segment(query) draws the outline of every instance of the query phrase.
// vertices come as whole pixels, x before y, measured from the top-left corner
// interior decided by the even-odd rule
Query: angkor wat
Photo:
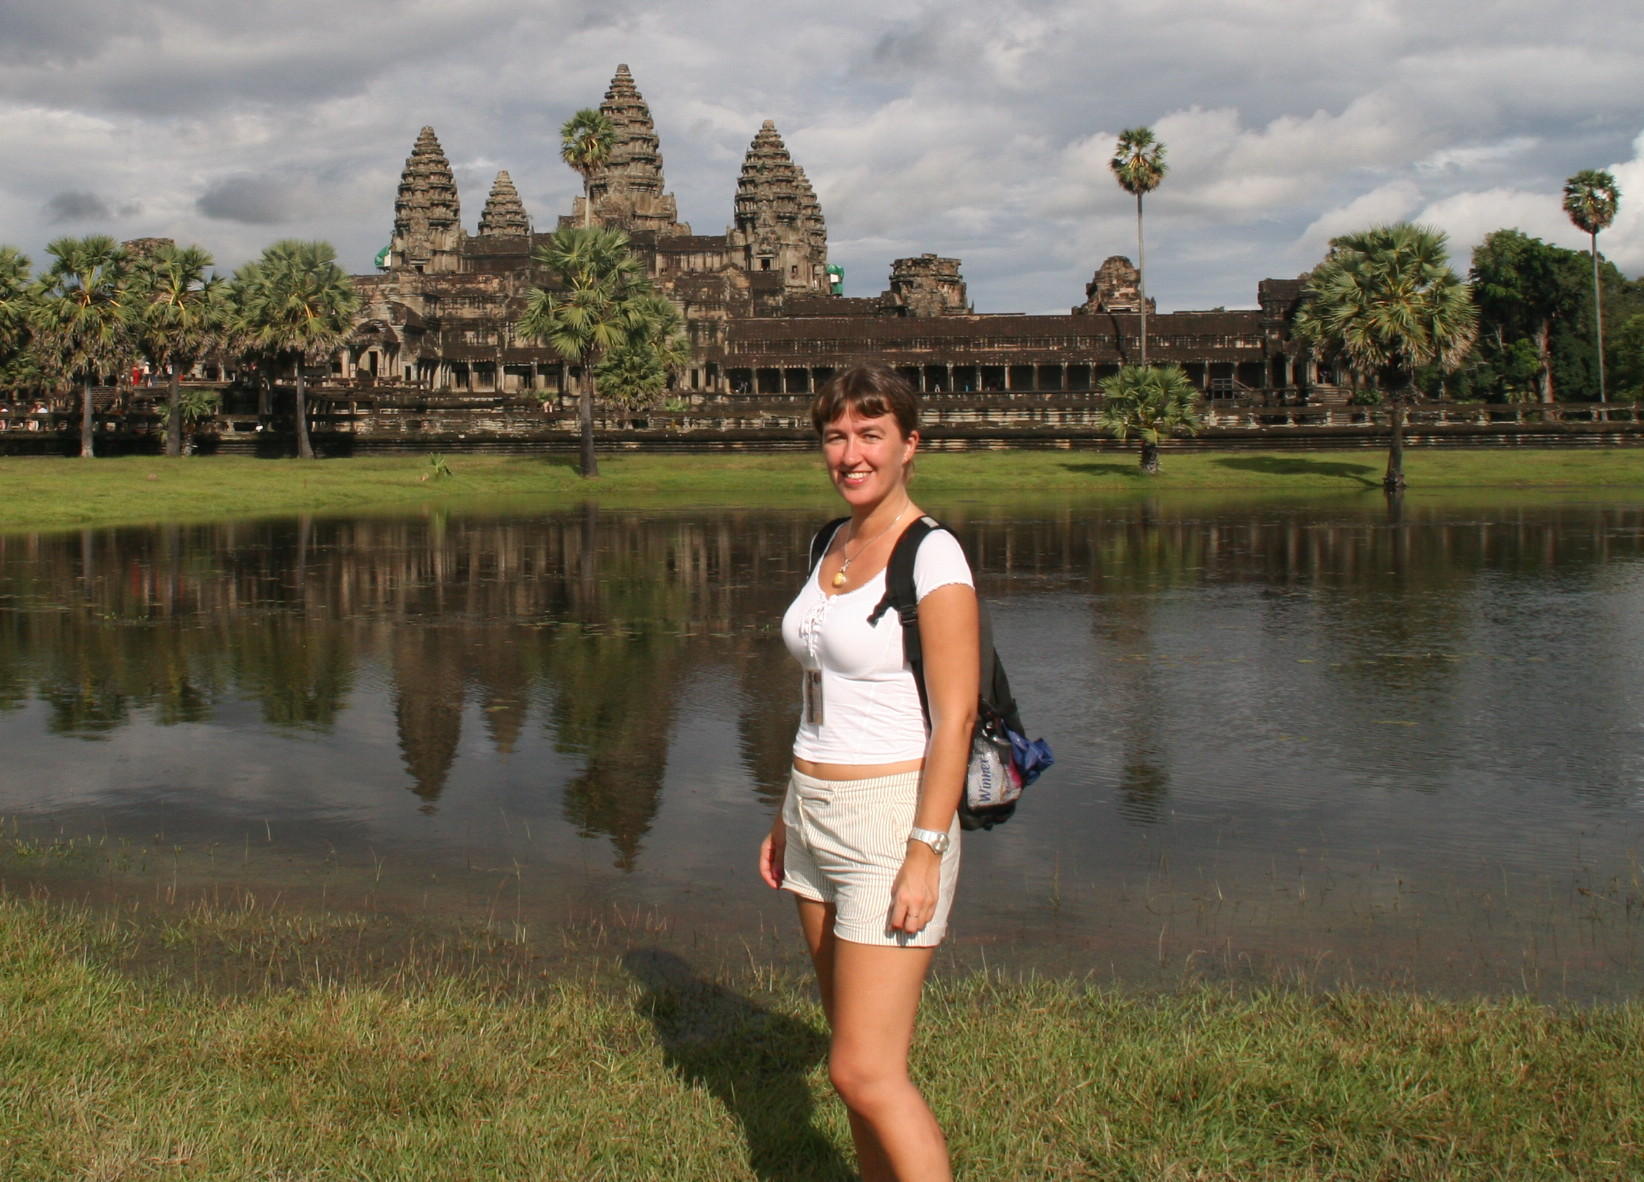
[[[826,225],[817,193],[769,120],[757,130],[745,156],[726,232],[704,236],[678,220],[651,114],[626,65],[619,66],[600,107],[618,131],[612,158],[589,179],[593,222],[626,229],[650,276],[685,317],[692,358],[680,390],[713,398],[808,393],[836,367],[870,355],[898,366],[926,393],[1086,392],[1139,353],[1137,273],[1126,257],[1112,256],[1096,268],[1081,303],[1064,316],[974,312],[958,260],[926,254],[891,261],[888,288],[876,297],[845,297],[829,267]],[[366,300],[358,331],[340,361],[340,377],[359,385],[409,386],[434,393],[554,396],[569,388],[564,365],[550,350],[518,338],[513,328],[528,289],[545,280],[530,261],[539,233],[506,171],[498,173],[474,235],[464,230],[454,174],[433,128],[423,127],[405,166],[395,204],[391,244],[378,259],[382,273],[357,278]],[[1208,397],[1263,395],[1274,401],[1338,401],[1342,396],[1287,331],[1301,282],[1270,279],[1259,283],[1255,310],[1180,311],[1148,317],[1150,360],[1180,363]],[[585,198],[579,196],[557,224],[583,224]]]

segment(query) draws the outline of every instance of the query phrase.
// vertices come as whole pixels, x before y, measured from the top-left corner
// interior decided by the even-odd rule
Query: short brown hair
[[[815,431],[820,436],[828,424],[847,411],[869,418],[877,418],[888,414],[894,417],[905,439],[919,430],[919,403],[917,394],[903,378],[889,367],[879,363],[858,363],[841,370],[826,381],[813,400],[811,414]]]

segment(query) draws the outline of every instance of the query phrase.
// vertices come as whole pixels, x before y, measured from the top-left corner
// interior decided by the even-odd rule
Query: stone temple
[[[677,383],[682,392],[713,398],[811,393],[833,370],[872,357],[893,364],[926,393],[1089,391],[1122,364],[1140,359],[1138,272],[1124,256],[1110,257],[1097,267],[1080,303],[1064,315],[977,314],[970,304],[959,260],[926,254],[891,261],[887,288],[876,297],[845,297],[828,259],[827,227],[819,195],[770,120],[756,129],[744,158],[725,232],[699,235],[679,219],[651,114],[626,64],[618,67],[600,106],[618,133],[613,153],[557,225],[581,225],[584,218],[624,229],[654,282],[678,307],[686,322],[692,361]],[[506,170],[496,176],[473,233],[466,231],[452,169],[433,127],[423,127],[406,162],[394,204],[391,243],[379,258],[380,274],[356,278],[366,299],[355,334],[340,360],[342,379],[443,392],[554,396],[570,389],[573,375],[551,350],[517,336],[513,328],[529,288],[550,282],[531,262],[532,247],[553,227],[534,223]],[[1300,289],[1299,280],[1264,280],[1254,310],[1182,311],[1148,316],[1149,360],[1179,362],[1208,396],[1328,400],[1337,392],[1287,329]]]

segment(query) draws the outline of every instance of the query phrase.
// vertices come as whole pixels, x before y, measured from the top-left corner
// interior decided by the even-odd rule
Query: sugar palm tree
[[[132,309],[130,261],[125,251],[108,235],[94,235],[83,238],[60,238],[46,247],[53,261],[37,281],[30,302],[31,329],[43,351],[64,373],[81,378],[82,392],[80,457],[94,457],[93,384],[109,369],[123,363],[132,349]]]
[[[1613,175],[1606,170],[1581,170],[1568,179],[1563,190],[1563,208],[1574,224],[1589,234],[1594,294],[1594,326],[1598,363],[1600,402],[1607,400],[1599,266],[1596,239],[1598,232],[1610,226],[1616,214],[1620,193]]]
[[[29,335],[30,283],[31,260],[11,246],[0,246],[0,367],[9,367],[25,347]]]
[[[1175,434],[1194,434],[1203,426],[1197,406],[1198,392],[1179,365],[1170,364],[1159,366],[1126,365],[1100,387],[1103,397],[1102,424],[1121,442],[1134,432],[1141,442],[1140,464],[1143,472],[1155,476],[1160,470],[1159,445],[1163,439]]]
[[[527,295],[525,310],[516,327],[522,336],[542,342],[567,362],[580,365],[579,416],[582,476],[598,476],[593,433],[593,407],[598,396],[595,372],[601,360],[643,330],[648,305],[643,301],[653,292],[628,244],[628,236],[620,230],[599,228],[561,228],[533,253],[534,261],[553,275],[559,290],[534,287]]]
[[[1390,493],[1403,489],[1405,482],[1402,465],[1404,413],[1417,369],[1430,365],[1453,371],[1470,350],[1477,331],[1477,311],[1469,287],[1449,268],[1444,233],[1431,227],[1402,223],[1377,227],[1333,239],[1327,257],[1309,274],[1296,320],[1297,333],[1344,360],[1357,375],[1380,388],[1389,402],[1391,426],[1389,461],[1384,484]]]
[[[637,296],[634,301],[633,325],[623,345],[609,353],[599,366],[597,375],[603,401],[637,409],[655,405],[662,397],[674,378],[689,362],[690,354],[682,317],[669,299],[653,289],[650,293]]]
[[[294,376],[296,431],[299,457],[314,458],[307,425],[304,364],[310,357],[323,357],[338,347],[350,334],[361,297],[348,276],[336,262],[335,250],[327,242],[284,240],[267,247],[260,258],[242,268],[235,276],[235,316],[241,336],[255,347],[290,358]]]
[[[562,160],[582,176],[584,187],[584,208],[583,229],[592,228],[592,206],[591,185],[592,177],[609,159],[614,148],[616,139],[614,126],[605,114],[597,108],[586,108],[578,111],[561,126],[562,141],[561,150]]]
[[[226,309],[221,278],[206,273],[213,263],[210,254],[198,246],[180,247],[167,243],[139,262],[136,273],[139,292],[137,326],[143,350],[156,368],[169,373],[165,454],[175,457],[181,454],[183,415],[180,374],[218,340]]]
[[[1148,363],[1147,338],[1147,305],[1143,227],[1143,196],[1158,187],[1168,170],[1165,160],[1166,149],[1162,142],[1157,141],[1152,130],[1146,126],[1122,130],[1109,165],[1119,185],[1136,198],[1138,291],[1140,311],[1140,364],[1145,367]]]

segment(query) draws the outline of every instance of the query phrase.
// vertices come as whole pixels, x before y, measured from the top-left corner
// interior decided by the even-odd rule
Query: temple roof
[[[530,234],[530,222],[525,209],[510,175],[506,170],[498,171],[480,220],[478,233],[482,236],[523,236]]]
[[[599,108],[612,125],[616,137],[608,160],[588,177],[595,215],[605,223],[629,229],[652,229],[664,234],[688,232],[688,228],[677,225],[677,204],[673,196],[664,191],[663,160],[649,107],[637,88],[628,66],[620,63]]]
[[[754,138],[745,156],[738,182],[734,215],[736,228],[746,233],[778,223],[797,225],[803,220],[802,196],[807,193],[814,204],[815,194],[795,165],[773,121],[765,120]]]
[[[433,128],[423,126],[403,170],[395,204],[394,237],[398,240],[426,234],[431,231],[454,231],[460,227],[460,201],[452,170]]]

